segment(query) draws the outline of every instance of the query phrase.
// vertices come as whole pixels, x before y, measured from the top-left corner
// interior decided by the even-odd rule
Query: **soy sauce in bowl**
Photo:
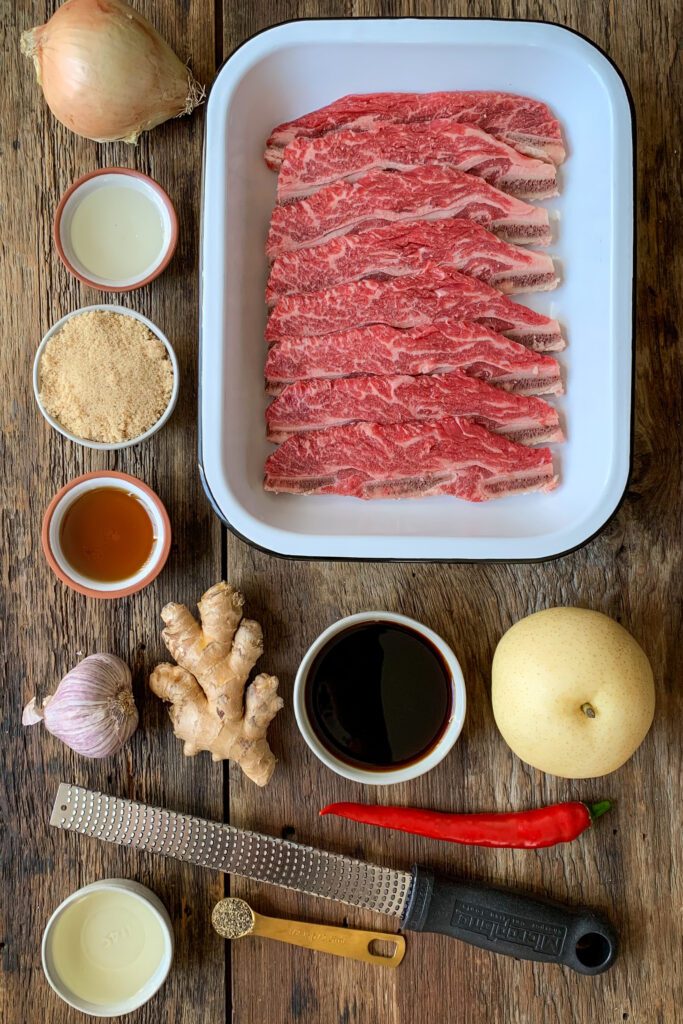
[[[349,627],[333,635],[314,658],[306,678],[304,696],[305,707],[310,726],[318,741],[337,759],[350,767],[366,771],[385,772],[407,768],[428,756],[444,736],[453,715],[453,674],[441,652],[425,635],[404,625],[389,621],[367,621]]]

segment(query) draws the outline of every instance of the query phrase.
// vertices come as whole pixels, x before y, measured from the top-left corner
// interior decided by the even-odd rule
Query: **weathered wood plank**
[[[550,894],[561,900],[585,902],[610,914],[620,931],[624,950],[614,970],[596,979],[498,957],[434,936],[408,935],[408,954],[395,973],[252,939],[232,947],[233,997],[238,1024],[288,1024],[300,1020],[393,1024],[444,1019],[492,1024],[563,1024],[567,1021],[663,1022],[675,1019],[683,990],[677,937],[682,874],[678,804],[682,774],[680,733],[681,696],[674,680],[680,621],[680,350],[677,346],[683,260],[674,225],[680,221],[679,135],[673,122],[682,97],[680,66],[674,67],[677,18],[670,3],[506,2],[416,4],[412,2],[303,3],[296,7],[275,0],[257,5],[222,5],[226,53],[250,33],[292,16],[443,15],[545,18],[578,29],[603,46],[624,72],[634,94],[638,119],[638,309],[634,469],[627,497],[616,518],[596,540],[572,555],[545,565],[370,565],[285,561],[269,557],[229,537],[229,577],[249,595],[250,611],[265,623],[268,667],[279,674],[288,708],[276,720],[272,740],[282,762],[267,792],[255,792],[236,771],[230,774],[231,821],[276,834],[294,829],[297,839],[402,867],[416,860],[456,874]],[[377,790],[377,800],[450,809],[517,808],[555,799],[613,797],[617,808],[596,830],[571,847],[535,852],[478,851],[453,848],[317,817],[318,808],[330,800],[368,798],[362,787],[339,779],[314,759],[298,733],[291,710],[291,689],[298,662],[315,635],[340,616],[368,608],[398,609],[429,624],[451,642],[463,663],[470,704],[464,733],[451,756],[431,774],[410,784]],[[495,730],[489,696],[491,655],[499,636],[518,617],[552,604],[580,604],[610,613],[634,633],[651,657],[657,678],[658,711],[654,729],[634,759],[609,779],[575,783],[545,777],[514,758]],[[380,927],[383,919],[310,898],[234,879],[231,889],[250,898],[257,910],[333,923]]]
[[[220,876],[55,832],[46,824],[57,783],[63,779],[214,817],[223,815],[223,780],[207,757],[187,762],[171,732],[163,706],[145,690],[148,671],[163,654],[159,633],[159,610],[168,599],[193,601],[221,574],[221,531],[203,495],[196,471],[197,250],[203,114],[159,128],[136,149],[123,145],[99,146],[71,135],[54,121],[43,101],[30,64],[18,51],[18,32],[46,20],[57,3],[3,1],[0,7],[0,31],[3,35],[4,88],[0,100],[2,132],[1,182],[3,319],[2,371],[5,399],[2,412],[3,543],[1,556],[3,644],[2,726],[4,849],[2,860],[2,986],[0,1018],[10,1024],[41,1019],[56,1024],[84,1019],[51,993],[40,967],[40,937],[49,913],[75,887],[105,876],[134,877],[157,891],[174,918],[177,945],[174,969],[161,993],[130,1020],[191,1022],[201,1006],[208,1020],[221,1020],[225,1011],[225,950],[209,929],[210,908],[224,889]],[[148,444],[116,455],[89,453],[53,433],[37,411],[31,391],[31,366],[37,344],[48,326],[70,309],[98,301],[120,301],[145,313],[168,334],[182,366],[180,402],[168,426]],[[56,489],[79,473],[98,468],[122,469],[143,478],[167,504],[175,535],[167,569],[152,587],[127,601],[96,602],[67,591],[52,575],[39,550],[42,511]],[[148,288],[124,297],[104,296],[74,283],[59,262],[51,238],[53,212],[61,193],[76,176],[96,167],[120,164],[139,168],[161,181],[177,205],[181,225],[179,249],[167,273]],[[75,756],[41,729],[22,730],[21,705],[36,691],[46,694],[81,655],[111,649],[132,664],[142,725],[128,747],[117,756],[96,764]],[[196,76],[208,83],[214,72],[214,7],[211,0],[196,0],[191,4],[138,2],[182,57],[191,57]]]
[[[430,776],[399,789],[379,790],[378,798],[449,808],[507,807],[567,796],[596,797],[607,791],[618,800],[613,819],[573,847],[538,854],[457,850],[317,818],[317,807],[332,799],[360,797],[363,791],[326,771],[310,756],[287,710],[276,721],[272,739],[282,762],[268,791],[259,791],[230,770],[231,820],[338,849],[403,866],[418,858],[444,870],[585,901],[610,912],[621,931],[625,950],[616,969],[597,981],[493,957],[438,937],[409,935],[409,954],[398,972],[390,973],[252,939],[232,948],[235,1019],[241,1024],[300,1020],[404,1022],[449,1016],[466,1022],[674,1021],[682,993],[676,908],[680,902],[681,870],[677,797],[681,787],[680,695],[674,687],[680,619],[680,359],[676,324],[681,303],[681,256],[675,227],[681,220],[676,112],[682,93],[675,43],[681,32],[674,3],[562,3],[482,3],[476,14],[548,18],[582,30],[606,48],[627,74],[640,120],[637,405],[634,471],[626,502],[606,532],[579,553],[545,566],[370,566],[282,562],[229,539],[230,575],[247,592],[249,612],[266,624],[267,669],[279,672],[289,704],[294,672],[306,645],[338,616],[367,607],[395,608],[428,622],[451,642],[462,659],[471,704],[464,734],[452,756]],[[160,128],[136,151],[81,142],[54,124],[15,45],[17,31],[46,19],[45,4],[1,2],[0,22],[8,73],[2,101],[2,272],[6,297],[3,367],[8,398],[3,406],[3,698],[2,729],[4,841],[0,1008],[9,1024],[36,1018],[62,1022],[80,1019],[50,993],[39,966],[39,934],[52,907],[75,886],[109,874],[136,877],[158,891],[173,913],[178,941],[175,969],[161,995],[131,1020],[220,1020],[224,1008],[223,945],[207,924],[211,903],[223,893],[220,877],[53,833],[45,824],[56,781],[64,778],[216,817],[222,813],[222,780],[206,758],[184,763],[160,706],[144,694],[145,673],[162,654],[155,622],[165,599],[192,600],[220,574],[220,538],[197,481],[195,439],[196,263],[201,117]],[[33,406],[29,385],[32,355],[43,330],[65,311],[100,297],[72,283],[56,260],[49,236],[55,199],[73,177],[99,164],[125,163],[153,173],[177,200],[184,229],[173,266],[156,284],[126,300],[165,328],[182,359],[182,400],[168,428],[146,447],[109,459],[73,448],[48,430]],[[490,657],[501,631],[522,614],[557,602],[591,605],[618,617],[642,642],[656,666],[659,705],[655,728],[636,758],[605,783],[572,784],[546,778],[516,762],[495,732],[488,695]],[[57,585],[37,547],[42,510],[56,487],[81,471],[104,466],[126,469],[146,479],[166,499],[176,532],[172,560],[155,587],[129,601],[108,605],[87,602]],[[143,724],[127,753],[97,766],[73,757],[49,736],[23,732],[18,723],[22,704],[36,688],[44,694],[79,655],[96,649],[113,649],[133,664]],[[222,5],[225,52],[260,28],[296,16],[475,13],[464,4],[292,3]],[[213,5],[207,0],[190,4],[148,2],[143,6],[182,55],[191,55],[197,75],[208,81],[214,66]],[[380,926],[382,918],[235,880],[233,890],[249,895],[257,909],[323,921]]]

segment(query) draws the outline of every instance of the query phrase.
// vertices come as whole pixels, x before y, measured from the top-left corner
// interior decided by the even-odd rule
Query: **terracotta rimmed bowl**
[[[33,388],[36,401],[43,416],[51,426],[69,440],[84,447],[100,450],[115,451],[124,449],[140,443],[146,440],[163,427],[170,417],[176,405],[179,392],[179,368],[175,351],[165,335],[152,321],[135,311],[122,306],[106,304],[97,304],[80,308],[64,316],[51,327],[43,338],[37,350],[33,367]],[[97,311],[112,312],[133,318],[144,324],[162,343],[166,349],[173,371],[173,382],[171,395],[167,406],[161,416],[147,431],[135,438],[118,442],[102,442],[86,439],[73,434],[49,413],[43,404],[40,395],[40,362],[46,346],[50,339],[60,331],[67,321],[74,317],[87,313]]]
[[[96,471],[75,478],[58,491],[48,506],[43,519],[41,539],[44,552],[49,565],[61,582],[81,594],[98,599],[115,599],[129,596],[145,588],[161,573],[169,555],[171,543],[171,525],[166,509],[157,495],[145,483],[130,475],[114,471]],[[73,502],[83,493],[99,487],[114,487],[119,488],[134,496],[143,503],[153,523],[155,540],[151,555],[143,567],[133,577],[113,582],[102,582],[83,576],[71,566],[61,550],[60,531],[64,515]]]
[[[140,172],[122,167],[111,167],[97,170],[84,175],[75,181],[63,195],[55,213],[53,229],[54,239],[58,254],[63,264],[71,274],[83,283],[97,290],[119,293],[131,291],[142,287],[155,279],[166,269],[176,249],[178,238],[178,218],[171,199],[162,187],[150,177]],[[138,275],[125,279],[112,280],[97,276],[80,262],[73,248],[70,236],[70,226],[75,211],[82,200],[98,188],[111,185],[126,186],[143,193],[152,200],[161,217],[163,229],[163,246],[156,259]]]

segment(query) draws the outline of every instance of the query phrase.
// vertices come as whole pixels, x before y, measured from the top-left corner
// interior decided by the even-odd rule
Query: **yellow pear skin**
[[[492,699],[495,721],[505,741],[522,760],[545,773],[566,778],[591,778],[609,774],[624,764],[641,744],[653,721],[655,702],[653,673],[646,655],[631,634],[610,617],[595,611],[571,607],[556,607],[530,615],[513,625],[503,636],[495,651],[492,668]]]

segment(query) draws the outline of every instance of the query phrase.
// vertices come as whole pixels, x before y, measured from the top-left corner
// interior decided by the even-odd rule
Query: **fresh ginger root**
[[[161,615],[166,626],[161,635],[177,665],[161,664],[154,669],[149,680],[151,691],[171,705],[169,712],[175,735],[184,741],[184,755],[193,756],[202,751],[210,751],[214,761],[229,759],[239,763],[245,774],[259,786],[267,785],[277,762],[265,738],[268,726],[284,703],[277,693],[278,678],[261,673],[247,686],[249,674],[263,651],[262,629],[257,622],[241,618],[244,596],[224,581],[210,588],[198,603],[201,626],[185,605],[170,603],[163,608]]]

